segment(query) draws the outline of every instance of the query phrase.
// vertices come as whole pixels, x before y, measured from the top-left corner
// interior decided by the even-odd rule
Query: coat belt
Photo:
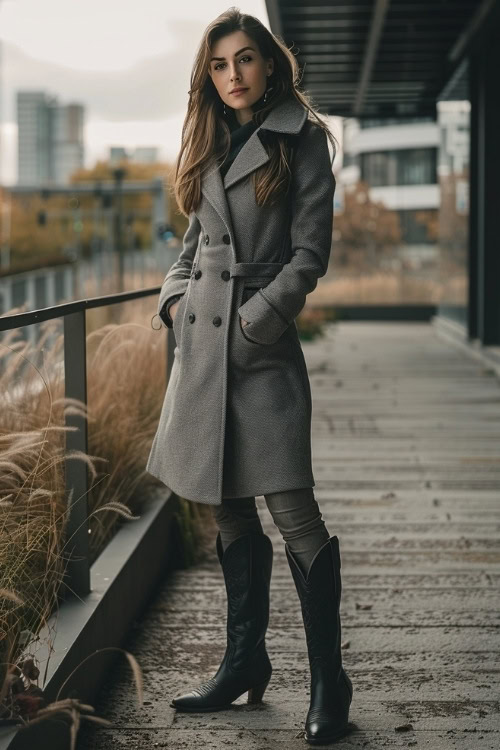
[[[244,262],[240,263],[233,263],[230,269],[230,276],[255,277],[274,277],[283,267],[284,263],[247,263]]]

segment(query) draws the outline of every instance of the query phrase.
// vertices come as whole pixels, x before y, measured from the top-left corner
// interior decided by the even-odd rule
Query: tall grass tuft
[[[97,308],[87,311],[87,405],[64,396],[63,339],[60,320],[41,323],[36,345],[24,340],[21,329],[6,332],[0,342],[0,720],[13,716],[12,695],[23,693],[24,703],[15,705],[18,720],[40,718],[56,708],[74,717],[77,704],[44,707],[42,691],[38,690],[38,670],[24,656],[57,607],[67,562],[68,540],[66,536],[68,513],[64,471],[66,433],[74,428],[64,424],[68,414],[86,415],[88,424],[88,454],[73,452],[74,457],[87,463],[90,487],[84,498],[75,498],[75,502],[87,502],[87,520],[89,532],[89,565],[96,559],[123,520],[135,520],[151,488],[162,484],[144,470],[158,420],[166,384],[166,331],[151,329],[151,303],[145,299],[118,306],[120,312]],[[189,549],[196,546],[189,520],[202,526],[205,538],[211,527],[209,514],[200,509],[195,513],[185,513],[185,529]]]

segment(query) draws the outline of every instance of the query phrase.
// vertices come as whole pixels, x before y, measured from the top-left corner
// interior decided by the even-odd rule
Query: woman
[[[308,374],[295,323],[309,293],[327,269],[331,245],[334,181],[328,144],[334,138],[297,87],[298,63],[285,45],[256,19],[232,7],[207,27],[195,59],[175,183],[176,201],[189,220],[181,253],[165,277],[158,303],[158,314],[176,336],[175,357],[147,469],[181,497],[211,505],[218,528],[216,547],[225,581],[228,600],[226,653],[214,677],[171,703],[179,711],[212,711],[222,709],[247,691],[249,703],[261,701],[273,671],[265,646],[273,549],[270,538],[264,534],[254,498],[262,494],[285,543],[286,554],[302,608],[311,674],[311,696],[304,737],[311,744],[332,741],[346,732],[353,685],[342,667],[340,614],[341,583],[338,538],[329,536],[312,489],[315,484],[311,466],[311,395]]]

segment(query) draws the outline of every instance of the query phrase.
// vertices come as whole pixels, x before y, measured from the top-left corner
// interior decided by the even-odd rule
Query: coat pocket
[[[250,298],[259,290],[260,286],[244,286],[242,293],[241,301],[239,306],[243,305]],[[243,326],[241,320],[241,315],[239,321],[238,321],[240,332],[246,341],[257,346],[265,346],[265,345],[255,341],[248,337],[245,332],[247,328],[251,327],[251,323],[249,321],[246,326]]]
[[[248,321],[247,325],[243,327],[240,319],[239,324],[241,333],[246,340],[256,346],[265,347],[263,348],[275,346],[285,333],[292,328],[289,324],[276,340],[270,342],[268,341],[257,340],[252,337],[252,328],[257,325],[258,326],[262,324],[256,322]],[[259,291],[261,289],[265,288],[270,281],[270,279],[266,279],[266,283],[255,286],[247,286],[243,288],[240,307]],[[245,316],[238,313],[242,319]]]
[[[175,337],[176,343],[179,344],[182,324],[182,319],[184,314],[184,310],[188,293],[187,289],[179,301],[178,305],[173,322],[172,327]]]

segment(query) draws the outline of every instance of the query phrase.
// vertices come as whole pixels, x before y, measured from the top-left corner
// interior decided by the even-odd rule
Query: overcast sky
[[[110,145],[121,145],[131,148],[142,145],[159,146],[160,158],[173,159],[179,149],[181,128],[187,104],[191,68],[197,47],[207,24],[232,4],[215,0],[140,0],[85,0],[84,4],[72,0],[0,0],[0,38],[2,46],[2,62],[0,72],[1,167],[0,178],[7,185],[17,180],[17,129],[15,121],[15,98],[17,90],[43,90],[63,104],[75,102],[85,106],[85,166],[92,166],[98,158],[107,158]],[[234,3],[242,11],[255,15],[269,28],[265,0],[247,0],[243,5]]]

